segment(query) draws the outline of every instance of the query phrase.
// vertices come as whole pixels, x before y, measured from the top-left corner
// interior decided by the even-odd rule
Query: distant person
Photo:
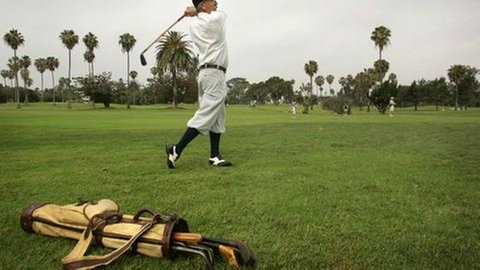
[[[396,104],[394,101],[394,97],[391,97],[389,103],[389,116],[392,117],[394,116],[394,107]]]
[[[291,115],[291,119],[296,119],[296,108],[297,106],[295,101],[294,100],[291,104],[291,110],[290,108]]]
[[[199,106],[193,117],[187,122],[187,129],[184,134],[176,145],[170,144],[166,145],[167,166],[171,169],[175,167],[176,162],[187,145],[199,134],[210,134],[211,155],[210,153],[209,163],[214,166],[222,167],[233,165],[228,161],[223,159],[220,153],[220,140],[221,134],[225,132],[226,112],[226,108],[225,104],[227,93],[227,87],[225,78],[225,74],[228,66],[228,56],[226,38],[226,14],[221,11],[217,11],[217,0],[193,0],[193,6],[187,7],[184,13],[187,17],[192,17],[190,28],[190,36],[199,53],[199,71],[197,80],[198,84],[199,98]]]
[[[349,112],[349,108],[348,104],[345,103],[343,107],[344,116],[347,116]]]

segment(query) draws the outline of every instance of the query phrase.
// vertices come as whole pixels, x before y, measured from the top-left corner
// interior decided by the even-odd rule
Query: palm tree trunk
[[[379,60],[382,60],[382,50],[383,49],[379,48]]]
[[[94,71],[94,62],[92,61],[91,65],[92,77],[96,76],[93,74],[95,74]]]
[[[129,51],[127,51],[127,109],[130,109],[130,92],[129,87],[130,89],[129,78],[130,61],[129,56]]]
[[[69,48],[69,65],[68,82],[68,86],[67,99],[68,105],[67,103],[67,108],[69,109],[73,108],[71,106],[71,99],[70,95],[71,89],[71,51]],[[62,90],[63,92],[63,87]]]
[[[20,100],[20,94],[19,87],[18,74],[15,74],[15,78],[16,92],[16,99],[17,107],[15,108],[20,109],[21,109]]]
[[[173,101],[172,106],[174,109],[177,108],[177,84],[176,75],[176,71],[174,68],[172,71],[173,87]]]
[[[309,99],[310,105],[310,110],[314,111],[313,110],[313,106],[312,97],[313,92],[312,94],[313,90],[313,76],[310,76],[310,101]]]
[[[56,105],[55,98],[55,82],[54,77],[54,73],[52,70],[51,74],[52,72],[52,87],[53,101],[53,105]]]
[[[455,111],[457,111],[458,105],[458,94],[459,90],[458,88],[458,84],[456,84],[455,100]]]
[[[44,80],[43,71],[41,74],[41,92],[42,90],[41,99],[42,104],[44,101]]]
[[[25,99],[24,102],[26,106],[28,103],[28,93],[27,84],[25,80],[24,82],[25,95]]]
[[[16,97],[17,109],[21,109],[20,100],[19,96],[20,96],[19,90],[18,73],[17,71],[15,74],[15,81],[16,91],[15,89]],[[14,50],[14,55],[15,59],[17,57],[16,50]]]

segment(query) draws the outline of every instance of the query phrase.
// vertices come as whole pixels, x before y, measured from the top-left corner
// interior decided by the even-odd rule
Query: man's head
[[[210,13],[217,10],[217,5],[218,5],[216,0],[192,0],[192,1],[198,12],[201,12]]]

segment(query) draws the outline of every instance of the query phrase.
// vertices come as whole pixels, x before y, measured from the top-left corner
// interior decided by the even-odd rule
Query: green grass
[[[480,110],[435,112],[431,107],[414,113],[411,109],[398,110],[393,118],[363,111],[348,117],[339,116],[317,109],[310,115],[297,115],[297,120],[291,120],[286,106],[249,108],[244,106],[228,106],[227,132],[222,138],[222,153],[236,165],[230,168],[213,168],[208,165],[209,145],[208,136],[199,137],[186,149],[173,171],[166,168],[163,150],[165,142],[176,142],[183,133],[187,121],[194,111],[193,106],[173,111],[163,106],[135,107],[128,112],[120,104],[108,110],[76,104],[70,112],[63,103],[58,106],[33,104],[16,111],[14,104],[0,105],[0,209],[1,213],[0,264],[2,269],[60,269],[62,257],[75,245],[74,241],[24,233],[19,226],[19,218],[23,208],[33,201],[47,201],[59,204],[69,204],[80,198],[109,198],[118,202],[124,213],[131,214],[144,207],[177,212],[189,222],[191,230],[213,236],[240,240],[248,244],[256,254],[259,269],[392,269],[480,269]],[[184,257],[171,260],[160,260],[138,255],[128,254],[112,265],[112,269],[199,269],[203,263],[197,258]],[[227,265],[224,260],[217,260],[217,269],[225,269]]]

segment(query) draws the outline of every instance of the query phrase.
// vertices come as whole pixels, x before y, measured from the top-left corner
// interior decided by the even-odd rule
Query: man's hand
[[[195,7],[194,6],[190,6],[186,8],[185,13],[184,11],[185,16],[189,17],[193,17],[197,15],[197,11]]]

